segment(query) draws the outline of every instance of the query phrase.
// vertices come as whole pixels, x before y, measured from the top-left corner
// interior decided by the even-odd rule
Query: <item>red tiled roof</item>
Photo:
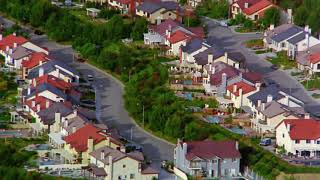
[[[239,90],[242,89],[242,93],[245,94],[246,94],[255,90],[256,88],[242,81],[240,82],[238,82],[231,85],[227,86],[227,89],[228,91],[236,96],[239,96]],[[234,90],[234,86],[236,86],[236,92],[232,91]]]
[[[315,64],[319,62],[320,62],[320,52],[316,53],[315,53],[308,56],[308,59],[310,63]]]
[[[36,78],[36,84],[37,86],[41,84],[46,83],[50,84],[55,87],[61,90],[66,90],[72,88],[72,84],[64,81],[65,80],[63,80],[52,75],[44,74],[46,75],[44,75],[40,77]]]
[[[105,136],[99,133],[103,130],[97,128],[91,124],[88,124],[83,127],[79,129],[74,133],[67,136],[65,138],[66,143],[68,144],[78,152],[85,152],[88,148],[87,142],[90,136],[93,140],[93,143],[94,145],[106,139],[106,136]]]
[[[196,141],[186,142],[187,144],[187,152],[186,157],[188,160],[192,160],[193,158],[198,157],[204,159],[211,159],[216,156],[222,158],[222,159],[227,158],[238,158],[241,156],[239,151],[236,148],[236,141],[231,141],[233,140],[227,141],[216,141],[206,140],[204,141]]]
[[[210,84],[213,85],[220,85],[222,82],[222,75],[225,73],[227,76],[227,80],[228,80],[237,76],[238,76],[239,72],[238,70],[230,66],[227,66],[227,67],[218,72],[214,74],[211,74],[210,79]]]
[[[203,39],[205,38],[205,33],[202,27],[191,27],[187,29],[196,35],[196,37]]]
[[[262,82],[262,74],[255,72],[245,72],[244,74],[243,72],[243,77],[244,79],[253,83]]]
[[[286,119],[283,121],[285,124],[287,128],[289,123],[290,125],[290,129],[289,134],[292,140],[308,140],[306,139],[312,140],[319,139],[320,137],[320,122],[319,120],[311,119]]]
[[[3,38],[0,42],[0,49],[4,51],[6,50],[6,46],[10,46],[8,47],[13,48],[15,42],[16,43],[18,44],[16,45],[20,45],[29,41],[25,38],[21,36],[16,36],[12,34],[10,35],[9,35]]]
[[[28,100],[27,100],[25,104],[34,111],[37,111],[37,107],[38,103],[40,106],[40,110],[46,109],[47,108],[46,106],[46,102],[49,102],[49,108],[52,105],[53,101],[42,96],[36,96],[35,98]],[[35,105],[33,108],[32,105],[32,101],[35,101]]]
[[[256,3],[252,5],[247,8],[244,9],[243,12],[248,15],[251,15],[255,13],[264,9],[264,8],[268,8],[267,7],[272,5],[272,3],[270,1],[266,0],[263,0],[259,1]]]
[[[171,29],[176,28],[178,26],[180,26],[180,23],[177,22],[169,18],[169,19],[166,20],[160,24],[156,26],[153,25],[149,26],[149,28],[161,35],[163,35],[167,32],[165,31],[168,30],[171,26]]]
[[[35,52],[33,53],[32,53],[29,60],[25,60],[22,62],[22,66],[28,69],[31,69],[39,65],[41,60],[42,63],[49,61],[50,60],[47,56],[47,55],[41,52]]]
[[[171,34],[170,38],[168,38],[168,41],[173,44],[181,41],[190,39],[191,37],[186,33],[182,31],[179,30]]]
[[[120,3],[121,4],[129,4],[130,2],[130,0],[115,0],[115,1]]]
[[[238,4],[241,10],[242,8],[242,10],[245,9],[245,3],[248,3],[250,8],[251,5],[253,5],[259,2],[260,1],[262,0],[239,0],[237,1],[236,1],[232,4]]]

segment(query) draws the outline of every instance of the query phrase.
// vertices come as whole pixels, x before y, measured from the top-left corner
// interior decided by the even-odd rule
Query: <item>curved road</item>
[[[130,118],[127,111],[124,106],[123,92],[124,92],[122,83],[116,79],[102,71],[90,65],[83,63],[73,62],[74,50],[69,46],[62,45],[48,39],[46,35],[41,35],[41,36],[33,34],[31,30],[27,27],[23,27],[26,31],[30,32],[30,37],[31,41],[43,47],[47,47],[50,52],[50,57],[57,60],[62,61],[77,69],[82,74],[85,76],[89,74],[93,75],[95,78],[93,84],[96,90],[97,114],[99,121],[111,127],[113,127],[119,130],[120,135],[130,140],[132,134],[132,140],[136,143],[142,145],[145,154],[148,160],[152,160],[154,166],[160,169],[160,164],[161,160],[173,160],[173,153],[174,145],[159,138],[145,131],[136,124],[133,119]],[[162,179],[173,179],[173,177],[162,170],[159,177]],[[6,27],[12,26],[13,22],[2,17]]]

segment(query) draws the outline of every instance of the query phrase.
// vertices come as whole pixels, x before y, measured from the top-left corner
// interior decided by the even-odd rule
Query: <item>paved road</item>
[[[131,139],[131,131],[132,133],[132,140],[137,143],[142,145],[145,154],[149,160],[152,160],[154,166],[157,166],[160,170],[160,160],[173,160],[173,151],[174,145],[166,142],[146,132],[135,124],[133,120],[129,117],[128,113],[124,107],[123,92],[123,88],[120,82],[94,67],[84,63],[73,62],[73,58],[74,50],[69,46],[62,45],[50,40],[44,35],[41,36],[31,33],[31,41],[43,47],[47,47],[50,51],[50,57],[62,61],[79,70],[79,72],[85,76],[89,74],[93,75],[95,79],[93,83],[95,87],[97,95],[97,114],[101,122],[106,124],[110,127],[114,127],[118,129],[121,135],[128,139]],[[161,179],[173,179],[172,176],[162,171],[161,174]],[[4,18],[7,26],[11,26],[13,23]],[[23,27],[28,31],[31,32],[27,27]]]
[[[296,96],[308,105],[315,105],[318,103],[310,96],[309,96],[307,92],[303,86],[296,80],[289,75],[284,72],[280,70],[273,70],[271,67],[271,63],[260,58],[246,48],[243,43],[249,39],[253,39],[262,38],[262,34],[250,33],[252,34],[241,34],[232,32],[230,29],[216,25],[215,21],[205,18],[204,21],[208,28],[208,43],[212,43],[224,48],[228,51],[240,51],[246,58],[246,64],[249,69],[256,72],[262,73],[265,78],[273,80],[283,88],[288,90],[288,92],[291,92],[293,96]]]

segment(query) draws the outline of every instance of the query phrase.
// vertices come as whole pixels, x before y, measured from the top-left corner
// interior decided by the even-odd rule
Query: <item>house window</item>
[[[171,16],[171,13],[167,14],[170,16]]]
[[[282,135],[283,139],[285,136],[283,133]]]
[[[134,179],[135,178],[135,174],[130,174],[130,179]]]
[[[311,143],[311,140],[306,140],[306,143],[309,144]]]
[[[317,69],[320,70],[320,64],[317,64]]]
[[[281,42],[281,46],[282,48],[286,47],[285,42],[283,42],[282,44]]]
[[[123,165],[123,168],[126,168],[126,165]]]
[[[318,139],[317,144],[320,144],[320,140],[319,141]]]
[[[232,162],[236,162],[236,158],[232,158]]]
[[[217,163],[217,160],[212,160],[212,163]]]
[[[299,144],[300,142],[300,140],[295,140],[295,144]]]

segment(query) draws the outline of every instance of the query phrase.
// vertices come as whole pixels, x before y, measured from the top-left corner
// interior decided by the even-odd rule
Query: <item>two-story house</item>
[[[271,1],[267,0],[233,0],[232,4],[230,6],[230,12],[231,18],[235,18],[238,14],[243,14],[245,17],[254,21],[256,21],[263,17],[265,11],[270,8],[274,6]]]
[[[279,147],[284,147],[286,154],[293,155],[300,157],[315,157],[320,158],[320,121],[316,119],[312,119],[306,118],[308,119],[286,119],[281,122],[276,128],[276,142]]]
[[[296,57],[296,61],[299,69],[306,72],[311,75],[320,72],[320,44],[319,44],[310,48],[306,51],[301,52],[300,51]]]
[[[179,139],[174,151],[174,163],[175,167],[187,174],[191,176],[202,176],[204,175],[209,178],[229,177],[238,175],[240,171],[240,160],[241,156],[238,147],[238,143],[235,141],[217,141],[207,140],[201,141],[181,142]]]
[[[248,96],[260,90],[260,84],[256,84],[256,86],[253,86],[243,81],[241,81],[227,86],[227,91],[226,96],[230,98],[234,105],[234,107],[239,109],[245,106],[247,106],[249,105],[249,101]]]
[[[21,62],[22,70],[22,79],[26,79],[28,74],[30,73],[28,72],[38,66],[42,65],[42,64],[47,62],[51,59],[44,53],[40,52],[34,52],[24,60]]]
[[[126,153],[116,149],[106,146],[93,150],[90,154],[89,152],[90,160],[90,166],[89,171],[91,171],[94,177],[103,177],[104,180],[128,179],[151,180],[155,178],[158,178],[159,172],[150,166],[145,164],[143,154],[139,152],[134,152]],[[99,169],[99,171],[96,170]]]

